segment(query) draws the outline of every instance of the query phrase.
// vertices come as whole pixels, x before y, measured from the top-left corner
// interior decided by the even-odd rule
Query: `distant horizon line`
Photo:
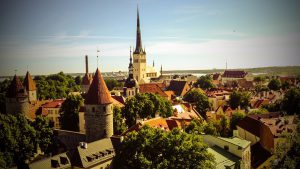
[[[194,73],[197,71],[204,71],[202,72],[209,71],[214,71],[235,70],[239,70],[243,69],[245,70],[256,69],[273,68],[289,68],[293,67],[294,68],[299,68],[300,70],[300,65],[294,65],[292,66],[266,66],[258,67],[238,68],[219,68],[201,69],[186,69],[168,70],[163,70],[163,72],[185,72]],[[68,72],[60,71],[56,73],[42,74],[31,74],[33,76],[45,76],[57,74],[61,72],[62,72],[67,75],[76,74],[85,74],[85,72]],[[112,71],[100,72],[103,73],[117,73],[119,72],[124,73],[129,71],[127,70],[121,70],[119,71]],[[16,74],[12,75],[0,75],[0,78],[5,78],[12,77]],[[27,71],[23,74],[25,75],[17,75],[21,77],[25,76]],[[95,73],[93,72],[88,72],[91,73]],[[28,72],[30,73],[30,71]]]

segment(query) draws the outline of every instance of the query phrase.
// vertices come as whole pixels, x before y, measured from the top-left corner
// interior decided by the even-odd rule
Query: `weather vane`
[[[100,51],[97,46],[97,69],[98,67],[98,62],[99,58],[98,60],[99,56],[98,54]]]

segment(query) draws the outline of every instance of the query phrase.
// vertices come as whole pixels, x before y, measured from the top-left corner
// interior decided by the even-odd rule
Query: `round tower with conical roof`
[[[97,68],[96,72],[93,78],[93,80],[87,93],[85,97],[85,125],[87,142],[90,142],[104,138],[111,137],[113,134],[113,106],[112,102],[113,102],[109,91],[101,74],[98,68]]]
[[[6,94],[6,113],[11,114],[17,114],[19,113],[26,114],[29,110],[28,94],[26,90],[18,76],[15,75],[10,85]]]
[[[36,85],[29,72],[27,71],[23,84],[23,85],[26,89],[28,96],[29,102],[36,102],[37,100],[37,94]]]

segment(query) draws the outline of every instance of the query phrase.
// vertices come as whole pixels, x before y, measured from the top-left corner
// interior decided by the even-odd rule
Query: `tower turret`
[[[113,134],[113,106],[112,102],[113,102],[109,91],[101,74],[99,69],[97,67],[97,69],[90,87],[86,95],[85,100],[85,106],[86,110],[85,115],[85,124],[87,141],[90,142],[101,139],[102,138],[111,137]]]
[[[28,98],[30,102],[33,102],[37,100],[37,94],[36,85],[29,72],[27,71],[23,84],[26,89],[26,90],[28,94]]]

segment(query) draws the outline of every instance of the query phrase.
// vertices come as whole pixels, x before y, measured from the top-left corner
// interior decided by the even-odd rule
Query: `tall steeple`
[[[132,79],[133,79],[133,67],[132,60],[132,56],[131,45],[130,48],[130,61],[128,69],[129,69],[129,78]]]
[[[140,25],[139,14],[139,10],[137,6],[137,25],[136,40],[136,45],[134,53],[136,54],[141,53],[143,53],[142,45],[141,34]]]

